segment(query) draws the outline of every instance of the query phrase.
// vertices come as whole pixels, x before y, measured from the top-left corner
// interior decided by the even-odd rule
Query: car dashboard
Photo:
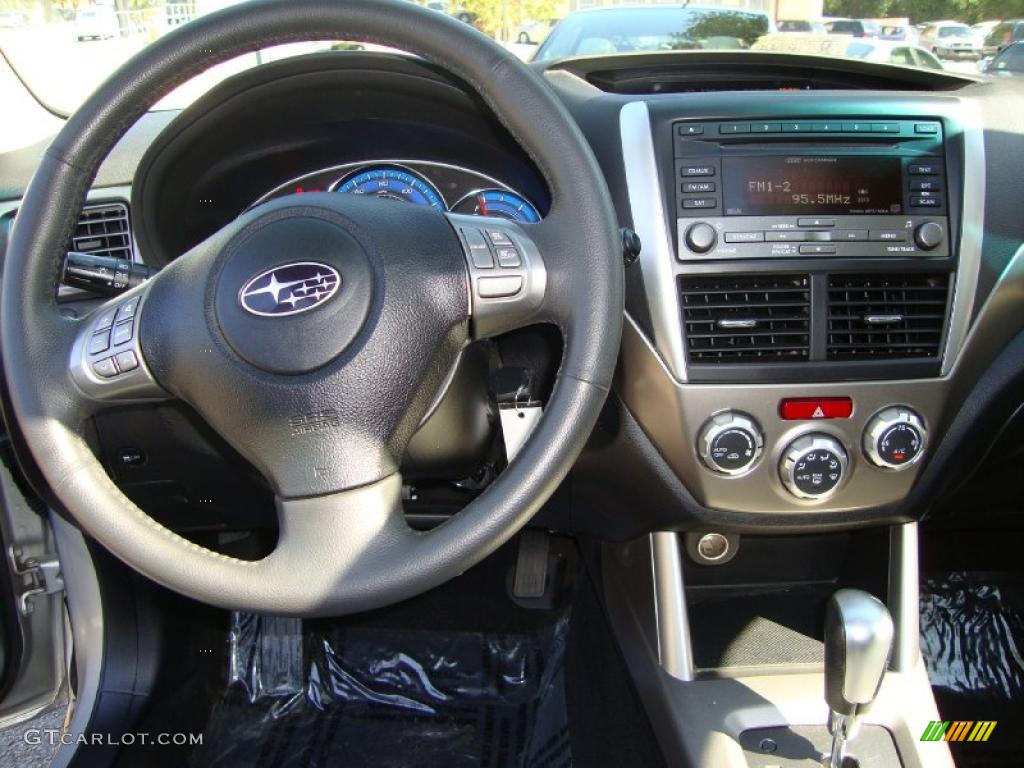
[[[576,469],[539,518],[554,526],[623,539],[657,529],[808,530],[914,520],[938,505],[955,484],[976,471],[1021,402],[999,363],[1019,345],[1024,225],[1016,208],[1022,176],[1014,161],[1024,144],[1004,100],[1022,98],[1019,86],[939,73],[803,56],[688,53],[567,59],[535,66],[575,119],[602,167],[622,226],[639,236],[639,253],[626,253],[626,323],[613,397]],[[390,54],[344,52],[306,56],[257,67],[226,81],[181,113],[150,114],[125,137],[100,173],[72,247],[93,243],[160,269],[248,208],[275,197],[322,190],[367,195],[473,215],[510,218],[529,226],[547,213],[552,193],[534,164],[469,87],[418,59]],[[95,442],[112,475],[131,497],[179,530],[245,527],[257,507],[273,525],[272,497],[240,459],[189,413],[138,405],[95,425]],[[437,520],[483,489],[502,463],[497,414],[504,396],[527,390],[540,403],[553,384],[560,349],[557,331],[528,329],[466,354],[445,396],[412,445],[410,508]],[[3,180],[8,218],[26,181],[15,169]],[[63,291],[67,313],[89,312],[90,296]],[[117,224],[89,218],[91,209],[120,205]],[[152,424],[145,446],[136,441],[140,419]]]

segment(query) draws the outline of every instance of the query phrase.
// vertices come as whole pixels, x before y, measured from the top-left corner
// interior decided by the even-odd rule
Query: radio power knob
[[[920,417],[913,411],[908,408],[895,406],[885,409],[874,416],[867,425],[863,437],[863,449],[866,456],[875,466],[891,470],[902,470],[914,464],[924,456],[927,440],[927,431]]]
[[[941,225],[935,222],[927,222],[918,226],[914,231],[913,235],[915,244],[924,251],[932,250],[942,243],[944,236],[944,231]]]
[[[712,226],[704,222],[697,222],[688,227],[684,235],[685,244],[692,252],[699,253],[706,253],[714,247],[717,241],[717,232]]]

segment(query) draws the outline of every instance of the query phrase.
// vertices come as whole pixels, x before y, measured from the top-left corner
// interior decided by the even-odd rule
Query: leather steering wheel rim
[[[401,0],[258,0],[205,16],[160,38],[122,66],[68,121],[46,153],[26,192],[8,247],[2,294],[2,334],[4,367],[15,419],[51,490],[75,520],[110,551],[134,569],[173,590],[221,607],[297,616],[341,615],[395,603],[446,581],[487,556],[520,529],[551,495],[580,453],[609,391],[618,352],[623,310],[622,261],[616,219],[602,174],[585,140],[562,105],[534,72],[470,26]],[[59,313],[55,294],[65,248],[99,164],[122,135],[157,99],[198,73],[242,53],[284,42],[351,39],[396,47],[421,56],[469,83],[534,160],[550,187],[553,205],[544,222],[516,235],[537,243],[547,272],[544,304],[518,323],[547,322],[557,325],[565,341],[562,364],[544,415],[516,458],[488,489],[453,518],[429,533],[411,532],[401,519],[401,475],[376,466],[368,481],[318,487],[306,496],[279,488],[279,548],[261,561],[241,561],[200,547],[158,524],[126,498],[109,478],[85,441],[85,423],[103,407],[73,377],[69,363],[94,317],[72,320]],[[203,259],[186,254],[154,280],[169,286]],[[159,353],[159,328],[143,316],[139,334],[150,352]],[[447,329],[446,344],[466,336],[467,318]],[[339,219],[325,198],[315,215]],[[453,290],[451,304],[466,300],[465,287]],[[281,216],[278,210],[254,212],[254,216]]]

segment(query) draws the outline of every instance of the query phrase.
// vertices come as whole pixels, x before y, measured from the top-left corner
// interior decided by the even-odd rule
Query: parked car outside
[[[931,24],[925,29],[920,38],[920,45],[928,49],[940,58],[979,58],[981,54],[976,42],[972,29],[964,23],[955,21],[939,21]]]
[[[864,59],[869,61],[937,70],[945,69],[940,60],[928,50],[920,46],[905,43],[898,41],[876,40],[860,40],[849,43],[845,53],[847,57]]]
[[[826,21],[824,25],[828,34],[846,35],[858,38],[871,38],[878,37],[879,33],[879,28],[877,24],[868,20],[846,19],[834,19]]]
[[[1024,42],[1018,42],[1005,47],[993,60],[986,65],[983,71],[987,74],[998,77],[1024,77]]]
[[[75,33],[78,41],[83,41],[88,39],[97,40],[112,38],[118,36],[120,32],[117,16],[111,7],[104,6],[93,6],[79,9],[76,13],[75,20]]]
[[[880,40],[906,42],[916,45],[919,38],[919,33],[914,27],[907,24],[885,24],[880,27],[878,36]]]
[[[788,19],[776,21],[777,31],[781,33],[806,33],[825,34],[826,30],[824,25],[821,21],[794,19]]]
[[[995,26],[984,41],[982,48],[982,55],[986,57],[993,57],[1006,47],[1016,42],[1024,41],[1024,19],[1016,19],[1002,22]]]
[[[528,44],[539,45],[546,39],[559,20],[557,19],[546,19],[538,21],[530,21],[523,24],[520,29],[516,37],[516,41],[521,44]]]

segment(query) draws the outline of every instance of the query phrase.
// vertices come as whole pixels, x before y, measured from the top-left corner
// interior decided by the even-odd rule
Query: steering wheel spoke
[[[449,213],[448,219],[459,235],[467,265],[470,283],[470,307],[473,337],[478,338],[491,337],[541,319],[548,294],[545,260],[532,234],[544,224],[524,226],[509,220]]]
[[[170,395],[157,384],[147,364],[140,341],[140,329],[149,287],[148,283],[101,305],[80,326],[72,344],[69,365],[72,378],[87,400],[95,407],[112,402],[166,399]]]

